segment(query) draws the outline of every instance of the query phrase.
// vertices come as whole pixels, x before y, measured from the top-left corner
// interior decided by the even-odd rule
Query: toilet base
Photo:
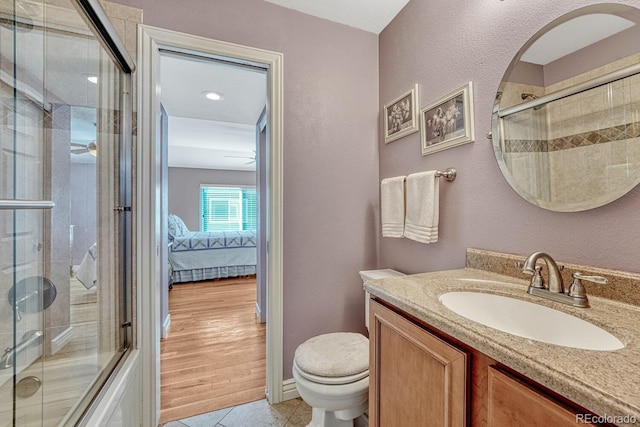
[[[312,408],[312,420],[306,427],[353,427],[355,419],[367,410],[368,403],[366,402],[358,407],[340,411],[327,411],[321,408]]]

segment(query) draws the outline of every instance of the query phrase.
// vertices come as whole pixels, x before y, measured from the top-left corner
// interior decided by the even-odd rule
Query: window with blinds
[[[255,188],[201,186],[200,194],[201,200],[201,231],[224,231],[247,230],[256,230],[257,222],[257,209],[256,192]]]

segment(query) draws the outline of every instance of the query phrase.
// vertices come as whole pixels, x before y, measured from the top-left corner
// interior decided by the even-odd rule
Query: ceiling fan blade
[[[71,150],[71,153],[74,154],[81,154],[88,153],[89,151],[86,147],[82,149],[77,149]]]
[[[247,164],[252,164],[256,162],[255,158],[254,160],[253,158],[251,161],[244,163]]]
[[[71,142],[70,145],[73,146],[86,148],[87,146],[86,144],[82,144],[76,143]]]

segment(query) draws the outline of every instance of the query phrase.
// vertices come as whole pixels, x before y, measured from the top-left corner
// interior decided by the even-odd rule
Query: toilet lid
[[[367,375],[369,366],[369,343],[367,338],[360,334],[340,332],[320,335],[310,338],[299,346],[295,352],[294,361],[301,374],[310,374],[314,376],[335,378],[340,377],[348,377],[360,374]]]
[[[351,384],[366,378],[367,380],[367,388],[368,386],[368,381],[369,371],[368,369],[360,373],[353,375],[342,377],[326,377],[310,374],[303,371],[299,368],[294,359],[293,365],[293,369],[294,377],[298,383],[299,379],[296,374],[305,379],[311,382],[319,384],[328,385],[336,385]]]

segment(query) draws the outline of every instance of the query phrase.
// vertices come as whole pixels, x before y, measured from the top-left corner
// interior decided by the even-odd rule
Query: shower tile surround
[[[505,118],[504,146],[505,162],[511,165],[517,182],[527,186],[524,190],[544,200],[556,200],[579,204],[584,200],[599,194],[605,194],[635,174],[640,163],[640,124],[637,113],[640,108],[640,74],[546,104],[544,108],[527,110]],[[531,93],[539,97],[625,67],[640,61],[640,54],[635,54],[609,64],[545,87],[509,82],[505,84],[500,99],[501,109],[523,102],[520,93]],[[592,167],[598,159],[608,159],[609,167]],[[539,154],[532,158],[531,152]],[[540,175],[549,176],[544,180]]]
[[[54,354],[70,341],[73,335],[73,329],[70,323],[70,298],[69,266],[70,254],[68,224],[71,213],[68,190],[71,184],[70,177],[71,162],[68,154],[69,150],[71,113],[69,105],[61,104],[52,104],[52,110],[44,114],[45,143],[51,162],[45,178],[45,198],[56,201],[56,207],[46,219],[44,230],[45,236],[44,240],[48,245],[45,249],[45,276],[52,280],[57,289],[57,296],[55,302],[45,311],[44,321],[45,333],[44,337],[45,355],[49,356]]]
[[[640,138],[640,122],[634,122],[621,125],[566,136],[549,140],[532,140],[526,139],[522,140],[510,139],[504,141],[505,145],[505,152],[511,153],[524,152],[548,152],[565,150],[610,142],[623,141],[636,138]]]

